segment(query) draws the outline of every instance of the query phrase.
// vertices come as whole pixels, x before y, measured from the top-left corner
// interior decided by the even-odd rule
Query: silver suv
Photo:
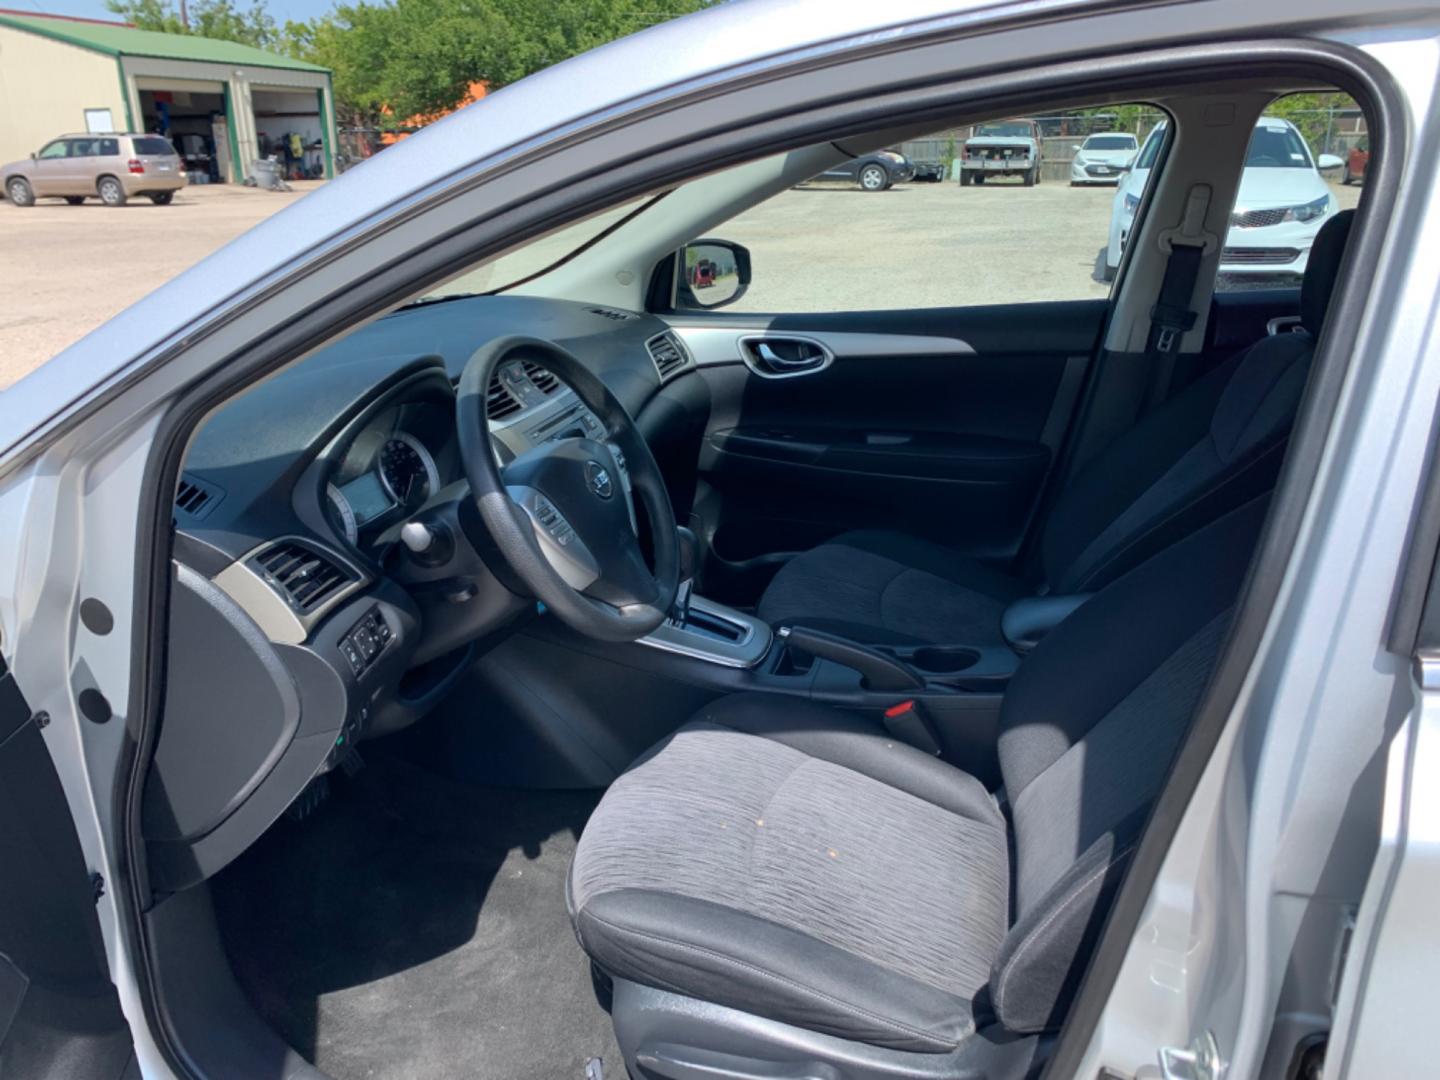
[[[175,191],[187,183],[182,162],[169,140],[160,135],[116,133],[62,135],[28,158],[6,164],[0,170],[6,196],[18,207],[31,207],[38,198],[59,197],[76,206],[89,197],[97,197],[108,206],[123,206],[130,197],[147,196],[158,205],[170,204]]]

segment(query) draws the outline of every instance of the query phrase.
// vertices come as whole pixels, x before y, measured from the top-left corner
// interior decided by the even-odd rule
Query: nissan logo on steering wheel
[[[614,488],[609,471],[599,463],[592,460],[585,463],[586,486],[596,495],[602,499],[608,499],[612,496]]]

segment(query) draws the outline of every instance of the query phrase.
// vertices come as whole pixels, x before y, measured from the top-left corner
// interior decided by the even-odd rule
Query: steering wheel
[[[605,641],[632,641],[654,631],[668,616],[678,589],[679,545],[673,513],[662,474],[633,420],[605,384],[573,355],[553,342],[526,336],[509,336],[487,343],[472,355],[461,376],[457,400],[457,422],[462,460],[480,517],[508,567],[561,621],[582,634]],[[606,442],[585,438],[569,438],[538,444],[500,468],[492,445],[486,407],[487,392],[501,364],[518,351],[554,373],[604,425]],[[654,569],[652,573],[641,552],[625,480],[628,472],[629,484],[644,506],[652,534]]]

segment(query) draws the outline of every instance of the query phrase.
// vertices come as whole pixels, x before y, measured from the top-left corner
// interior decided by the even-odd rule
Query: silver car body
[[[664,124],[699,123],[697,110],[786,72],[821,72],[853,56],[922,57],[933,42],[960,71],[1074,60],[1078,50],[1112,53],[1216,41],[1303,41],[1342,51],[1384,82],[1415,140],[1379,162],[1370,186],[1398,193],[1365,253],[1372,271],[1344,324],[1351,343],[1325,399],[1333,414],[1299,439],[1311,483],[1288,519],[1285,549],[1261,552],[1278,590],[1224,719],[1223,735],[1182,807],[1115,979],[1082,1000],[1078,1075],[1153,1069],[1158,1051],[1174,1075],[1220,1075],[1184,1067],[1218,1045],[1226,1077],[1284,1071],[1267,1057],[1277,1029],[1295,1021],[1296,981],[1336,1018],[1326,1078],[1422,1075],[1434,1065],[1422,1032],[1433,1011],[1434,900],[1440,815],[1436,800],[1438,682],[1417,676],[1387,636],[1425,485],[1440,386],[1432,343],[1440,268],[1422,255],[1440,225],[1432,168],[1439,131],[1440,14],[1409,7],[1323,0],[1267,5],[1221,0],[1152,18],[1130,4],[1059,0],[1038,4],[907,0],[887,5],[815,5],[777,1],[727,4],[563,63],[430,127],[288,208],[104,325],[0,396],[0,646],[31,704],[51,717],[44,739],[57,763],[88,863],[112,883],[125,879],[116,812],[137,686],[132,657],[144,649],[140,567],[149,565],[157,502],[151,469],[168,411],[198,381],[259,362],[246,351],[309,319],[322,339],[338,330],[328,306],[376,281],[378,266],[440,246],[460,227],[528,204],[549,152],[564,146],[569,169],[588,154],[621,169],[623,131],[643,132],[653,147]],[[142,965],[122,887],[97,900],[108,956],[146,1077],[174,1075],[142,996]],[[1154,291],[1126,299],[1126,281],[1158,280],[1158,250],[1129,242],[1109,347],[1122,351],[1145,324]],[[106,687],[118,722],[95,726],[80,717],[74,681],[80,671]],[[97,594],[109,602],[116,630],[101,638],[78,631],[79,599]],[[1313,943],[1315,929],[1353,918],[1348,962]],[[433,266],[424,278],[396,278],[390,305],[436,280]],[[1154,212],[1178,215],[1185,196],[1160,186]],[[1363,807],[1383,783],[1384,822],[1371,828]],[[1370,874],[1358,908],[1342,899]]]

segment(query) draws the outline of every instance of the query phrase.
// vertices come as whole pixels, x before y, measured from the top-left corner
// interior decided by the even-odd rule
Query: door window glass
[[[942,131],[829,164],[813,177],[706,231],[705,239],[729,241],[749,250],[749,285],[734,298],[711,304],[713,290],[678,289],[676,307],[762,313],[797,313],[950,307],[1107,298],[1123,248],[1117,227],[1127,205],[1137,204],[1153,169],[1155,144],[1145,171],[1133,173],[1139,147],[1166,115],[1151,105],[1123,105],[1006,118]],[[686,248],[680,264],[689,273],[700,261]]]
[[[58,140],[47,145],[39,152],[38,157],[42,159],[52,159],[67,157],[67,143],[63,140]]]
[[[1279,98],[1268,107],[1251,134],[1223,248],[1216,287],[1219,292],[1297,286],[1303,279],[1311,248],[1324,223],[1340,211],[1357,205],[1360,191],[1347,164],[1348,156],[1366,137],[1365,117],[1354,100],[1341,93],[1304,93]]]
[[[119,152],[119,147],[118,140],[113,138],[107,138],[99,140],[99,154],[102,156],[118,156]]]

